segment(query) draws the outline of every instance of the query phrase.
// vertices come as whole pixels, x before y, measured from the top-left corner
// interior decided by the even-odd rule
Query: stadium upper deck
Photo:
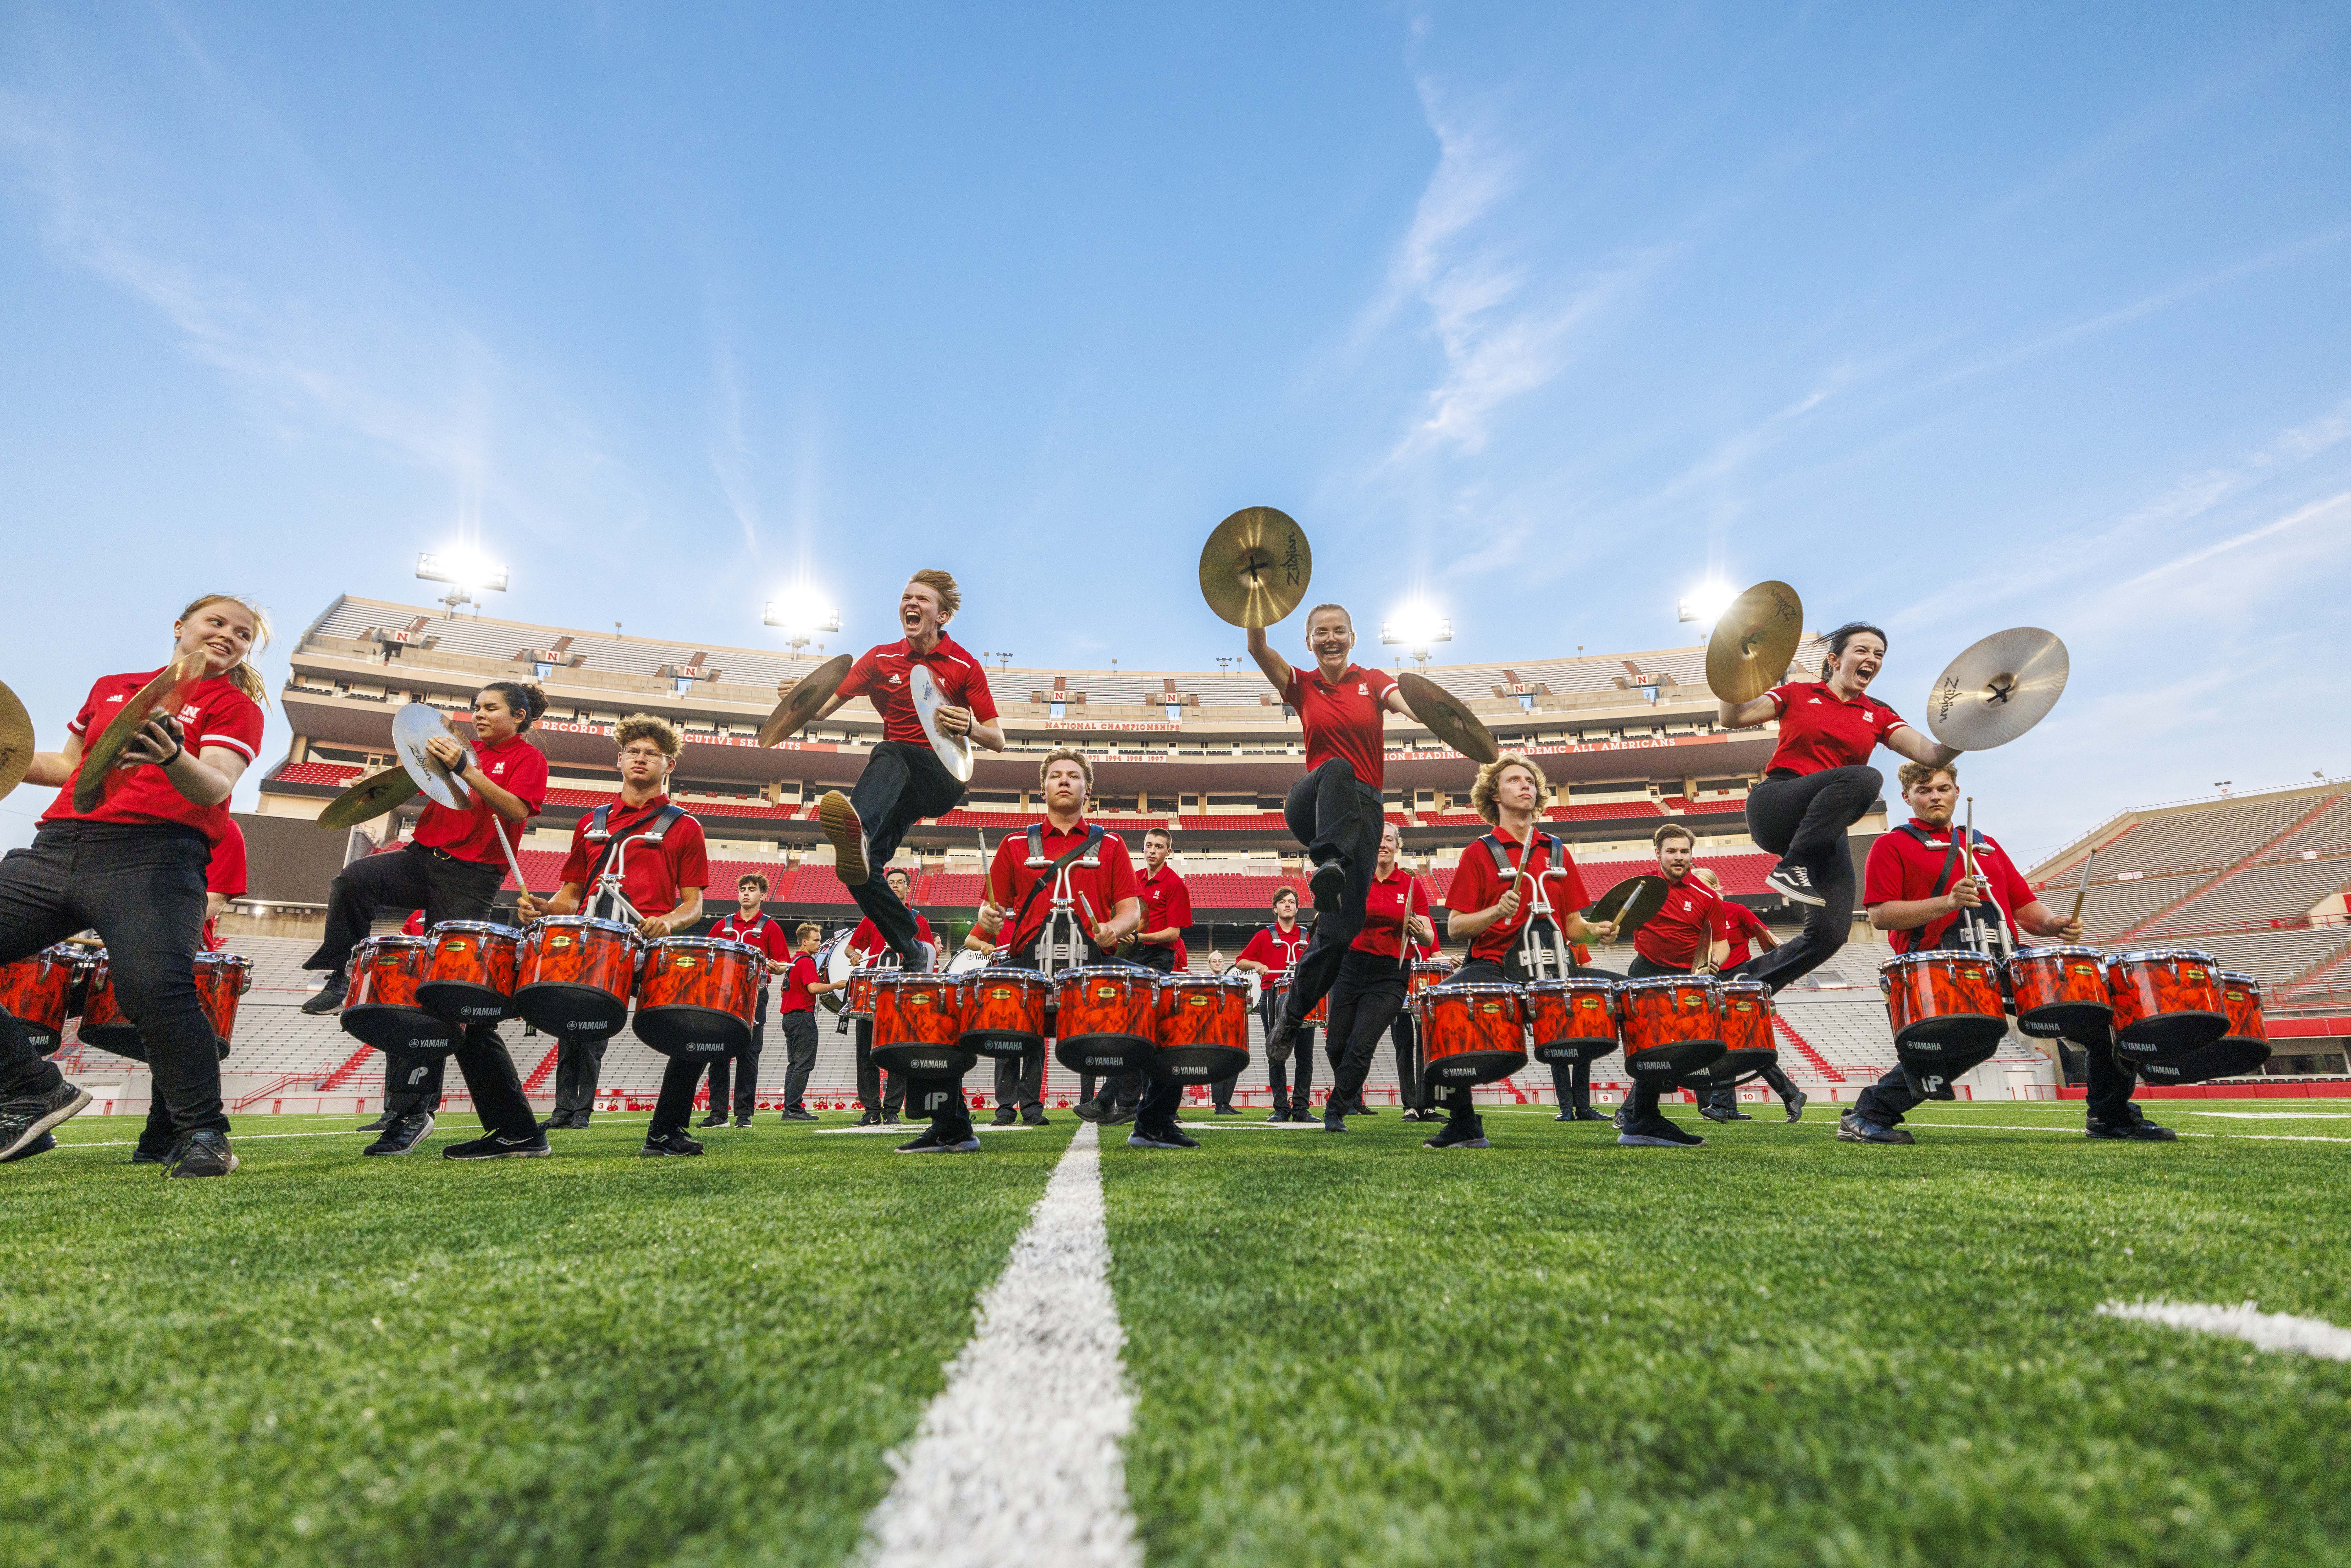
[[[390,710],[413,697],[457,712],[487,678],[537,678],[551,705],[532,734],[553,765],[549,810],[527,847],[558,849],[576,816],[611,790],[611,726],[626,712],[649,711],[678,722],[686,742],[674,789],[705,821],[716,854],[730,861],[819,866],[828,859],[812,816],[818,794],[853,782],[880,728],[867,704],[856,704],[778,748],[759,748],[755,737],[781,678],[811,670],[818,659],[473,617],[344,596],[308,628],[291,654],[292,674],[281,695],[294,739],[261,784],[263,813],[309,817],[350,781],[389,762]],[[1195,874],[1278,873],[1277,857],[1294,853],[1278,810],[1302,762],[1300,727],[1255,673],[990,669],[1010,747],[1006,755],[981,754],[967,807],[910,836],[907,849],[935,871],[953,871],[977,851],[977,839],[1034,820],[1035,759],[1055,745],[1078,744],[1097,760],[1098,814],[1119,826],[1170,825]],[[1551,828],[1604,858],[1632,851],[1667,818],[1687,821],[1740,894],[1762,894],[1744,831],[1743,796],[1770,757],[1771,731],[1720,732],[1702,677],[1703,649],[1693,647],[1618,655],[1429,667],[1426,674],[1471,705],[1504,743],[1536,754],[1556,786],[1544,813]],[[1391,721],[1387,801],[1415,852],[1463,844],[1483,829],[1466,803],[1474,768],[1418,728]],[[1800,667],[1818,658],[1816,642],[1799,652]]]

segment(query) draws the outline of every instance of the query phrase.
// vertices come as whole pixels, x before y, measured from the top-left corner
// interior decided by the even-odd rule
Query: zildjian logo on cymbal
[[[1285,575],[1286,583],[1291,587],[1300,583],[1301,565],[1299,538],[1294,529],[1286,535],[1286,551],[1281,563]]]

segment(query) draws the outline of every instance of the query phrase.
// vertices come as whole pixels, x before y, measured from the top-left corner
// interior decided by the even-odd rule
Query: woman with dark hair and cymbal
[[[245,770],[256,758],[264,726],[264,687],[248,657],[267,641],[267,619],[258,608],[232,594],[203,594],[172,623],[173,662],[161,669],[104,676],[94,684],[57,751],[34,753],[25,780],[57,790],[29,846],[0,860],[0,965],[26,957],[85,928],[94,928],[108,948],[111,978],[123,1010],[145,1040],[156,1095],[169,1111],[172,1141],[162,1163],[167,1176],[223,1176],[236,1169],[221,1095],[217,1040],[202,1006],[193,972],[205,919],[208,863],[231,828],[227,800]],[[37,1052],[16,1020],[0,1014],[0,1164],[53,1148],[50,1130],[92,1102]],[[92,762],[104,773],[83,779]]]
[[[1779,720],[1777,744],[1762,780],[1750,793],[1745,809],[1750,837],[1780,859],[1765,884],[1806,909],[1801,936],[1733,971],[1759,979],[1776,991],[1820,965],[1840,949],[1849,932],[1856,896],[1856,876],[1845,834],[1880,797],[1885,779],[1867,760],[1879,744],[1913,761],[1941,765],[1960,755],[1920,733],[1866,691],[1885,663],[1886,634],[1875,625],[1854,621],[1833,632],[1819,680],[1787,683],[1741,704],[1718,699],[1718,724],[1735,730]]]

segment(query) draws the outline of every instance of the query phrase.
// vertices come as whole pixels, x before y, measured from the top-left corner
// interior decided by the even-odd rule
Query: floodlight
[[[1711,623],[1719,619],[1737,598],[1739,591],[1726,583],[1717,580],[1700,585],[1677,601],[1677,618],[1680,622]]]

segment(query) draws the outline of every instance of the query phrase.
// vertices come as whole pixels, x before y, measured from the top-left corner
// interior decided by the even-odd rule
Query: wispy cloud
[[[711,347],[712,374],[716,402],[716,424],[709,443],[708,460],[726,502],[739,528],[745,546],[756,552],[759,546],[761,517],[751,473],[753,452],[744,425],[744,401],[738,369],[729,340],[723,334],[713,332]]]

